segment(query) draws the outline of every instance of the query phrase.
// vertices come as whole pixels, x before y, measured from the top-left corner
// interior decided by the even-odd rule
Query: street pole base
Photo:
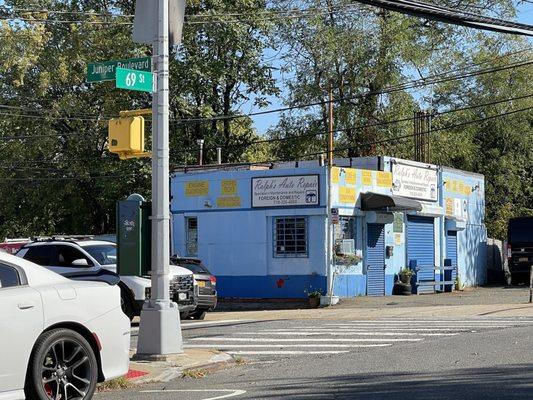
[[[146,359],[150,357],[164,356],[174,354],[179,354],[183,352],[182,345],[182,336],[180,324],[180,317],[178,307],[176,303],[154,302],[150,301],[145,303],[141,312],[137,349],[137,353],[136,357]]]

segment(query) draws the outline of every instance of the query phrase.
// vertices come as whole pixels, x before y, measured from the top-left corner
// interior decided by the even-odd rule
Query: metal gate
[[[434,218],[428,217],[412,216],[408,216],[407,231],[407,252],[409,264],[412,267],[416,265],[416,293],[431,293],[435,292],[435,249],[434,226]]]
[[[455,231],[449,231],[447,232],[446,243],[446,258],[451,260],[451,266],[453,267],[457,267],[457,232]]]
[[[385,251],[384,228],[384,224],[367,224],[367,244],[366,248],[367,272],[367,295],[374,296],[381,296],[385,295]]]

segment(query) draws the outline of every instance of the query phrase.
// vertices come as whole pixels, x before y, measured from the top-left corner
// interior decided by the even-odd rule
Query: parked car
[[[50,238],[37,238],[20,249],[17,255],[62,275],[70,272],[96,270],[103,268],[117,273],[117,249],[115,243],[99,240],[94,240],[90,237],[52,237]],[[151,281],[149,277],[131,276],[121,275],[121,281],[119,285],[121,292],[122,306],[125,314],[131,319],[139,315],[145,300],[151,296]],[[171,266],[169,274],[171,299],[177,303],[181,313],[194,311],[196,304],[196,299],[192,272],[187,269],[176,266]]]
[[[508,227],[507,253],[508,259],[508,284],[516,283],[521,280],[528,281],[531,265],[533,265],[533,217],[522,217],[520,218],[513,218],[509,220]]]
[[[26,398],[32,400],[54,400],[91,399],[97,383],[125,375],[129,370],[130,322],[121,309],[120,290],[116,284],[93,281],[73,281],[19,257],[0,251],[0,352],[2,359],[0,366],[0,400],[17,400]]]
[[[215,308],[217,303],[216,278],[200,260],[193,258],[189,258],[171,257],[171,264],[180,266],[189,270],[194,274],[195,286],[197,289],[197,305],[195,310],[190,312],[185,316],[195,319],[204,319],[206,312]]]
[[[16,253],[21,247],[30,242],[30,238],[16,238],[10,239],[6,238],[4,241],[0,243],[0,250],[3,250],[11,254],[16,254]]]

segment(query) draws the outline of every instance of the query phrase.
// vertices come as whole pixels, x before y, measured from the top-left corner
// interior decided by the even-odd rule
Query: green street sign
[[[120,68],[116,68],[116,87],[118,88],[138,91],[149,92],[153,92],[153,85],[154,81],[152,72],[147,72],[130,69]]]
[[[151,57],[141,57],[143,58],[138,58],[119,60],[88,64],[87,69],[87,83],[115,80],[116,72],[116,68],[124,68],[151,72]]]

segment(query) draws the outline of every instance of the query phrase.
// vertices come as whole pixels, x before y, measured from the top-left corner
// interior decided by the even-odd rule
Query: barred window
[[[307,234],[307,218],[303,217],[276,217],[274,220],[274,257],[308,257]]]

